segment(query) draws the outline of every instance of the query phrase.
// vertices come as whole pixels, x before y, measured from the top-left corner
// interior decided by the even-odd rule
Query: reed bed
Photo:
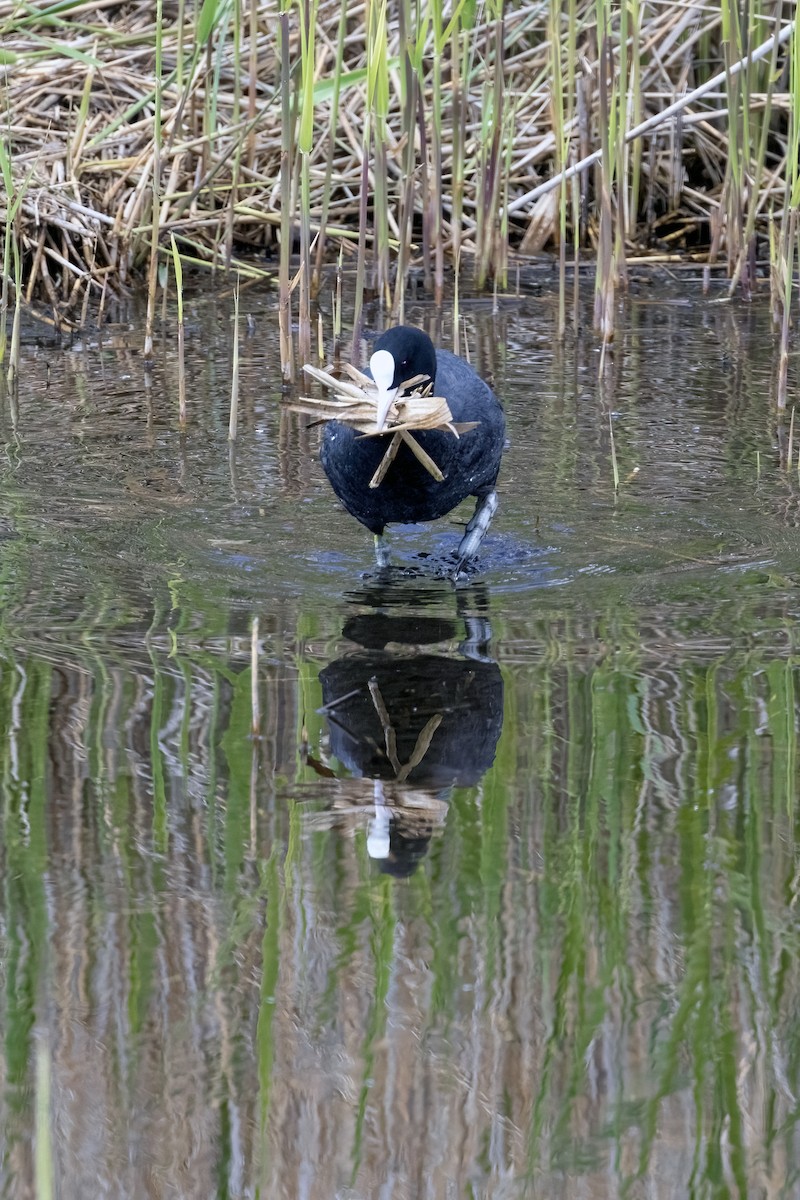
[[[787,221],[797,196],[798,50],[793,4],[755,0],[744,7],[721,3],[485,0],[357,0],[351,7],[331,0],[217,0],[114,4],[104,0],[52,4],[0,3],[2,101],[0,226],[4,231],[3,319],[20,300],[51,322],[76,327],[139,279],[149,280],[150,313],[158,266],[172,260],[172,237],[185,265],[276,279],[287,371],[292,365],[291,331],[299,318],[301,362],[311,349],[311,307],[327,262],[356,268],[356,319],[366,294],[376,295],[401,316],[405,282],[413,270],[439,299],[456,263],[474,286],[505,286],[510,261],[552,251],[559,256],[563,294],[567,262],[589,257],[597,263],[596,323],[605,341],[613,336],[613,296],[633,261],[650,258],[720,264],[747,295],[759,284],[759,262],[770,262],[777,321],[790,294],[794,230]]]

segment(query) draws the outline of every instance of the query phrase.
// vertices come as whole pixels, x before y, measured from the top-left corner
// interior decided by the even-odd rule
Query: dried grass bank
[[[429,287],[439,293],[454,263],[480,286],[506,277],[511,257],[560,250],[562,275],[574,255],[592,256],[598,264],[598,325],[630,258],[646,255],[724,264],[736,287],[754,288],[757,260],[772,257],[775,306],[791,283],[794,230],[783,218],[797,201],[798,41],[792,4],[754,0],[749,5],[560,0],[556,2],[374,0],[348,5],[321,0],[117,3],[88,2],[45,4],[0,3],[0,64],[4,112],[0,148],[4,237],[3,306],[19,298],[61,324],[80,324],[96,305],[149,273],[151,292],[172,261],[171,234],[185,263],[279,278],[285,330],[291,306],[298,302],[303,334],[321,265],[339,256],[357,266],[357,302],[371,288],[400,310],[407,272],[420,268]]]

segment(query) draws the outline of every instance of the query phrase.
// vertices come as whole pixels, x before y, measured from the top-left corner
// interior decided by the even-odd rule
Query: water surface
[[[0,939],[0,1191],[8,1197],[486,1198],[798,1197],[800,1033],[798,794],[798,469],[784,469],[788,435],[771,410],[775,352],[767,307],[702,297],[692,280],[644,285],[621,307],[619,337],[602,385],[589,324],[560,346],[554,339],[555,300],[546,290],[464,305],[468,353],[506,402],[510,443],[501,475],[501,505],[474,576],[454,587],[442,569],[460,534],[454,521],[394,533],[394,568],[375,570],[370,536],[339,508],[317,465],[317,433],[282,403],[274,295],[247,293],[252,324],[241,340],[242,408],[236,445],[227,442],[232,322],[226,299],[190,304],[187,430],[177,424],[177,357],[169,328],[146,369],[137,311],[72,346],[32,331],[25,343],[19,397],[1,396],[0,536],[2,777]],[[450,322],[422,303],[406,314],[448,345]],[[612,435],[622,485],[613,487]]]

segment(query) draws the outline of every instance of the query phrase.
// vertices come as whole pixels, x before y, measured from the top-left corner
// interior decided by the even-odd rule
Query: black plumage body
[[[433,394],[446,398],[455,423],[477,422],[477,427],[456,438],[452,433],[437,430],[412,433],[441,470],[445,479],[438,483],[404,444],[378,487],[368,486],[388,447],[391,430],[380,436],[365,437],[340,422],[331,421],[325,427],[320,460],[332,486],[345,508],[374,534],[381,535],[388,524],[432,521],[445,515],[468,496],[475,496],[479,501],[493,493],[505,440],[505,419],[500,401],[466,361],[447,351],[436,348],[434,369],[431,342],[421,331],[395,327],[376,342],[376,351],[385,345],[391,349],[397,362],[396,387],[418,373],[434,374]],[[425,343],[421,358],[416,352],[416,342]],[[412,348],[404,355],[403,337]]]

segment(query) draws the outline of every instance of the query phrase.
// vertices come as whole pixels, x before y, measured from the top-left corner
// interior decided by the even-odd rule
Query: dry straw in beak
[[[444,477],[438,466],[414,438],[413,433],[428,430],[446,431],[456,437],[476,427],[477,422],[455,423],[446,399],[431,394],[430,383],[426,390],[418,390],[424,377],[417,376],[403,383],[386,409],[385,420],[381,421],[378,405],[385,395],[386,389],[379,388],[373,380],[348,364],[344,368],[350,380],[337,379],[329,372],[310,365],[304,365],[305,372],[335,394],[331,397],[319,398],[303,397],[293,408],[311,414],[321,422],[335,420],[351,426],[364,436],[392,436],[384,456],[370,483],[371,488],[379,486],[397,453],[401,442],[405,442],[424,467],[440,483]]]

